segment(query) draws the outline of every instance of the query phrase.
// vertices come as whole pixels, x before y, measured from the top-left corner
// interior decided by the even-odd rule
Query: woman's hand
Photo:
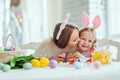
[[[67,61],[68,61],[73,58],[72,52],[71,54],[70,52],[67,56]]]
[[[63,53],[61,54],[59,54],[53,57],[52,59],[54,59],[58,61],[59,62],[64,62],[65,58],[65,54]]]

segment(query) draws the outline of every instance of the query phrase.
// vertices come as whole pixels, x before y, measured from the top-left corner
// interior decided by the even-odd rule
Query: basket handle
[[[11,34],[9,34],[6,39],[4,43],[5,48],[9,38],[12,37],[14,41],[15,45],[15,51],[17,48],[17,46],[15,37]]]

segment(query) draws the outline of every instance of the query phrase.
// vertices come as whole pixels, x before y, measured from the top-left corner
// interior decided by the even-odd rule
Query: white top
[[[95,69],[90,65],[88,65],[80,69],[76,69],[73,67],[60,67],[60,66],[54,69],[48,68],[50,67],[44,68],[34,68],[30,70],[26,70],[22,69],[11,70],[7,72],[4,72],[0,71],[0,80],[120,80],[120,62],[113,62],[113,63],[106,65],[102,65],[99,69]]]

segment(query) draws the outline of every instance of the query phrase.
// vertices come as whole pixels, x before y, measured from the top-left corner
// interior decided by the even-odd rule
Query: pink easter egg
[[[95,69],[99,69],[101,65],[101,62],[99,61],[95,61],[93,64],[93,65]]]
[[[51,67],[49,68],[56,68],[58,64],[56,60],[50,60],[49,66]]]
[[[65,53],[61,53],[59,56],[59,57],[63,57],[64,58],[66,54]]]
[[[15,48],[14,47],[10,47],[10,51],[15,51]]]

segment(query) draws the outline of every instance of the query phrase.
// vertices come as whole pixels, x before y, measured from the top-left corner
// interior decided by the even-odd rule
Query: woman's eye
[[[78,38],[77,38],[72,41],[76,42],[78,41]]]
[[[76,39],[72,41],[76,42],[78,40]]]
[[[90,43],[93,41],[89,40]]]

